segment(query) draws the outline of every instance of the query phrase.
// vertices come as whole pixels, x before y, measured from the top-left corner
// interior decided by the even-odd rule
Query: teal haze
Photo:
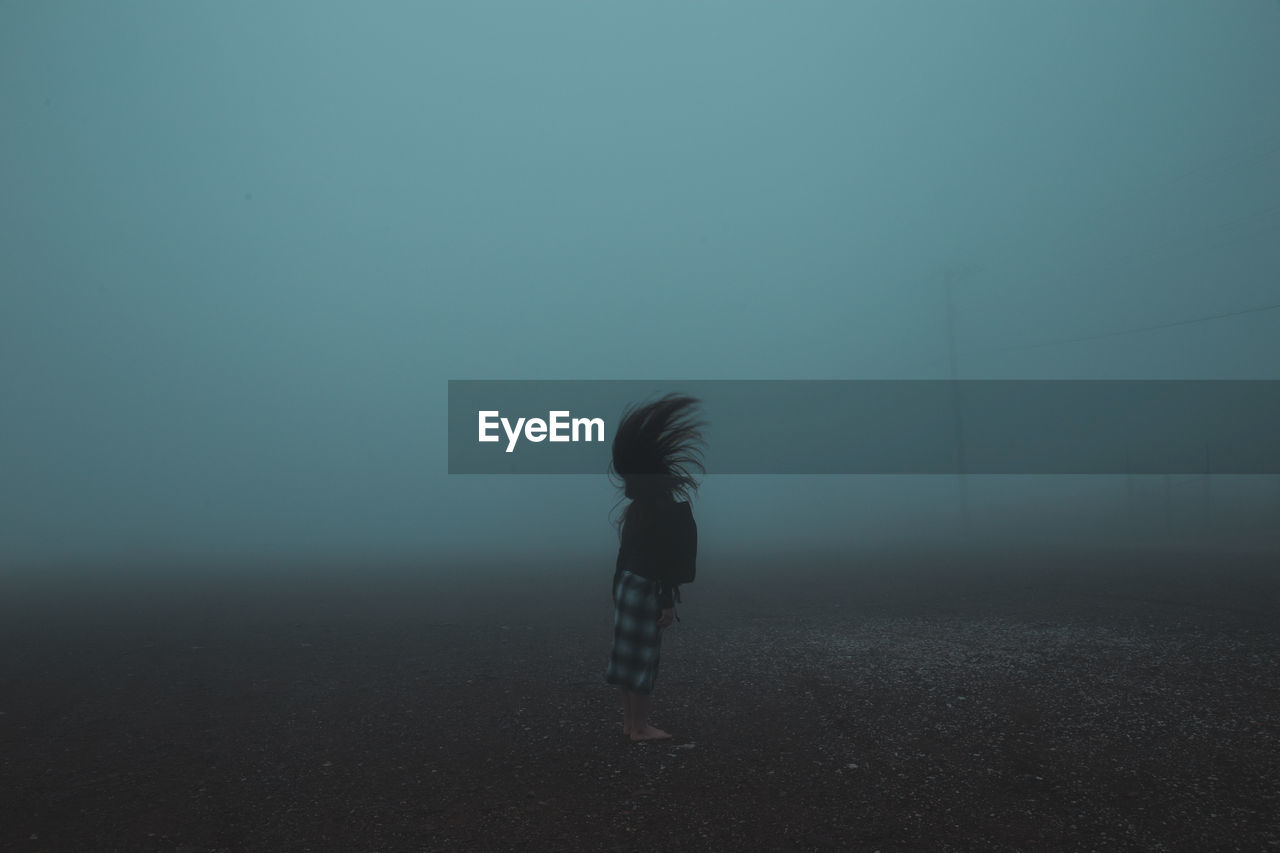
[[[630,2],[118,2],[0,4],[0,567],[138,557],[245,559],[270,556],[600,558],[610,571],[616,490],[601,477],[447,477],[444,429],[448,379],[1280,378],[1280,6],[1272,2]],[[956,477],[710,477],[696,502],[704,555],[942,539],[964,527]],[[1280,514],[1277,478],[970,477],[964,492],[971,528],[995,535],[1255,536]]]

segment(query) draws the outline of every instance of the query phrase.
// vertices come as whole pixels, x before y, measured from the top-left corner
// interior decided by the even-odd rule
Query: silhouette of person
[[[679,586],[692,580],[696,566],[697,530],[688,498],[698,488],[691,469],[706,473],[700,459],[701,423],[691,419],[699,400],[685,395],[669,394],[642,407],[628,406],[613,441],[610,474],[621,478],[625,498],[631,501],[618,521],[620,543],[613,580],[614,636],[605,682],[620,687],[624,714],[623,731],[633,742],[666,739],[672,736],[649,724],[650,702],[660,663],[661,634],[677,617],[674,605],[680,600]]]

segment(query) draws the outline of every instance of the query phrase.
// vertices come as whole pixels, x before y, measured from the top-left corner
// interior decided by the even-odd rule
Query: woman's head
[[[693,419],[693,413],[700,401],[686,395],[669,394],[656,401],[637,407],[628,407],[617,430],[612,448],[611,472],[621,478],[626,497],[637,501],[649,499],[669,499],[679,495],[687,498],[698,487],[693,475],[693,469],[706,473],[700,458],[701,428],[704,424]]]

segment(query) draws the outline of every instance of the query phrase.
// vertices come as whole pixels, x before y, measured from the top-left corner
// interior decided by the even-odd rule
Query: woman
[[[699,401],[689,396],[671,394],[641,407],[626,410],[613,441],[611,472],[621,478],[626,498],[632,500],[619,520],[620,544],[613,581],[614,639],[605,681],[620,688],[624,714],[623,731],[633,742],[667,739],[672,736],[648,723],[650,700],[658,670],[662,630],[672,625],[679,594],[679,583],[693,578],[697,547],[697,530],[687,498],[698,488],[690,468],[705,472],[694,444],[701,442],[700,423],[689,419]]]

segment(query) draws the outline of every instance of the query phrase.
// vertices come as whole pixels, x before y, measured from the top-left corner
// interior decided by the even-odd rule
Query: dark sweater
[[[665,609],[672,608],[679,597],[678,586],[673,579],[691,574],[695,565],[697,549],[697,528],[689,503],[673,501],[656,506],[657,511],[641,523],[624,525],[617,560],[614,578],[614,589],[623,571],[628,571],[645,578],[659,582],[659,605]]]

